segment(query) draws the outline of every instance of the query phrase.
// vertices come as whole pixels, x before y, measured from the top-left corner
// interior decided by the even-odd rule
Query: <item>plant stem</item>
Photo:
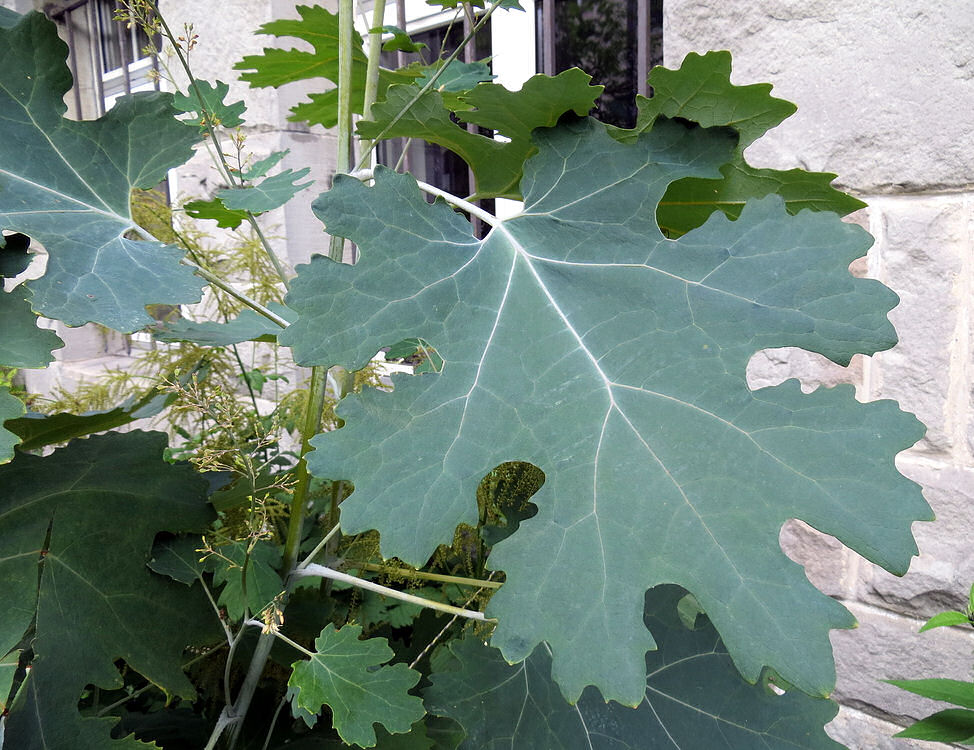
[[[99,710],[96,714],[97,718],[105,715],[114,709],[136,698],[150,689],[157,686],[150,682],[141,688],[133,692],[129,695]]]
[[[290,289],[289,279],[283,266],[276,253],[272,249],[268,240],[261,229],[257,220],[253,213],[247,211],[246,214],[248,221],[265,251],[281,282],[286,290]]]
[[[354,14],[354,0],[339,0],[339,26],[338,121],[336,173],[348,173],[350,164],[352,116],[351,107],[352,49]],[[343,260],[345,239],[332,234],[329,247],[329,257],[337,263]]]
[[[268,750],[274,729],[281,713],[287,702],[287,693],[282,697],[272,717],[264,743],[262,746],[261,750]]]
[[[494,227],[500,225],[500,220],[493,215],[472,203],[434,186],[424,182],[417,180],[418,187],[423,191],[435,196],[443,198],[447,203],[455,206],[472,215],[477,217],[490,226]]]
[[[424,656],[426,656],[458,619],[458,615],[454,615],[429,643],[423,649],[414,659],[409,665],[409,669],[414,669]],[[481,587],[471,595],[463,605],[465,607],[469,606],[485,588]],[[491,581],[485,581],[485,583],[494,583]]]
[[[356,171],[362,168],[370,161],[371,153],[375,146],[424,95],[435,86],[437,80],[445,71],[450,64],[457,59],[469,42],[474,38],[476,34],[486,23],[494,11],[499,7],[499,3],[494,3],[465,37],[457,48],[443,63],[427,82],[380,132],[373,140],[369,148],[363,151],[356,166]]]
[[[369,46],[362,119],[371,120],[371,110],[377,96],[380,54],[382,45],[382,34],[381,29],[384,19],[386,0],[375,0],[372,19],[372,30],[369,35]],[[369,154],[372,150],[372,141],[363,138],[360,142],[363,150]]]
[[[350,568],[389,574],[397,576],[448,583],[454,583],[459,585],[498,589],[502,586],[502,582],[432,573],[418,570],[388,566],[371,563],[360,563],[352,561],[346,561],[344,565]]]
[[[221,713],[206,745],[203,750],[213,750],[224,730],[230,725],[235,723],[235,719],[229,715],[228,707],[225,707]]]
[[[306,502],[310,487],[311,476],[307,466],[307,454],[311,451],[310,440],[318,432],[326,393],[327,371],[322,365],[312,368],[311,379],[301,432],[301,457],[298,464],[295,491],[290,503],[290,516],[282,569],[288,574],[295,568],[301,541]]]
[[[301,563],[297,565],[296,570],[301,570],[307,567],[312,562],[314,558],[340,530],[340,524],[335,524],[334,526],[307,556]]]
[[[245,678],[232,707],[230,707],[226,718],[228,723],[234,724],[228,743],[231,749],[235,746],[246,714],[265,666],[275,639],[272,633],[262,633],[258,640]],[[214,732],[222,731],[219,720]]]
[[[276,630],[273,630],[269,632],[285,643],[304,654],[310,658],[313,658],[318,655],[314,652],[307,649],[281,633]],[[251,626],[264,628],[264,624],[257,620],[249,620],[244,623]]]
[[[293,573],[297,577],[315,576],[335,580],[420,606],[488,623],[497,623],[494,619],[488,618],[481,612],[461,608],[409,594],[317,564],[310,564],[305,569]]]
[[[417,186],[424,192],[442,198],[448,203],[478,218],[490,226],[495,227],[500,225],[502,221],[492,214],[472,203],[423,181],[417,180]],[[374,170],[362,168],[352,172],[351,176],[363,181],[367,181],[373,178]]]
[[[255,420],[260,416],[255,394],[251,385],[245,365],[240,355],[236,344],[231,344],[231,349],[241,372],[241,377],[248,392],[255,414]]]
[[[153,12],[159,21],[164,34],[171,44],[195,94],[200,107],[201,120],[209,136],[209,140],[218,157],[213,160],[230,188],[238,187],[240,183],[235,179],[214,127],[211,114],[207,108],[205,100],[180,45],[159,10],[156,0],[148,0]],[[289,280],[279,259],[258,225],[255,216],[248,210],[247,217],[271,263],[285,288],[289,287]]]
[[[206,269],[190,260],[182,258],[180,263],[193,269],[196,274],[244,304],[282,328],[287,328],[290,324],[287,320],[273,312],[263,305],[237,289]],[[164,244],[150,233],[138,225],[133,225],[132,230],[137,232],[144,239]]]
[[[194,269],[194,273],[249,307],[261,315],[282,328],[288,328],[289,322],[266,307],[200,266],[183,258],[181,263]]]

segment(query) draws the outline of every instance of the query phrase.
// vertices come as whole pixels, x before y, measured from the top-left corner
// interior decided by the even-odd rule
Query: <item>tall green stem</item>
[[[356,166],[356,170],[362,169],[370,160],[371,152],[375,146],[423,96],[435,86],[437,81],[451,63],[457,59],[466,47],[473,39],[478,31],[485,25],[494,11],[499,7],[499,3],[494,3],[479,20],[458,46],[456,50],[449,56],[427,82],[380,132],[371,143],[368,149],[364,149]]]
[[[301,458],[298,464],[295,490],[290,503],[290,513],[288,531],[284,553],[283,570],[289,574],[295,568],[301,540],[306,504],[310,487],[311,477],[307,467],[306,456],[311,449],[310,440],[318,432],[326,393],[327,371],[322,365],[312,369],[311,379],[301,432]]]
[[[382,34],[381,29],[384,20],[386,0],[376,0],[373,8],[372,27],[369,36],[368,60],[363,108],[363,119],[367,120],[371,119],[371,108],[377,98],[379,65],[382,43]],[[360,145],[365,153],[370,153],[372,149],[372,141],[363,138]]]
[[[351,105],[351,89],[353,49],[354,0],[339,0],[339,45],[338,60],[339,64],[338,87],[338,123],[336,173],[347,173],[350,167],[351,157],[352,118]],[[330,241],[329,256],[333,261],[342,262],[344,253],[344,239],[333,235]]]

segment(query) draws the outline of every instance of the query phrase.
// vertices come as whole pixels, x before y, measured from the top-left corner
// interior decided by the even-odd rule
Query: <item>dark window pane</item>
[[[604,85],[605,89],[592,114],[602,121],[621,127],[632,127],[636,120],[635,95],[641,90],[640,71],[662,62],[662,0],[544,0],[536,5],[538,69],[552,75],[572,67],[579,67],[593,77],[595,83]],[[647,28],[641,32],[639,6],[641,2]],[[639,57],[641,52],[647,57],[642,66]]]

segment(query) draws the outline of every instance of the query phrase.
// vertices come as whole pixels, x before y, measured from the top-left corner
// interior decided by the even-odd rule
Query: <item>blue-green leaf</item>
[[[755,682],[766,665],[809,694],[827,695],[835,682],[829,631],[855,622],[841,604],[815,590],[800,567],[782,554],[778,540],[785,519],[800,518],[893,572],[904,573],[915,550],[911,522],[933,518],[916,485],[898,474],[891,458],[923,436],[923,426],[891,402],[858,403],[850,386],[803,393],[796,381],[752,392],[745,378],[749,358],[763,348],[793,346],[817,352],[839,363],[892,346],[896,337],[886,315],[898,298],[875,280],[853,278],[847,267],[872,244],[867,232],[827,212],[789,214],[777,196],[749,202],[735,222],[718,213],[676,242],[661,236],[654,210],[671,182],[687,176],[712,177],[735,150],[735,135],[663,120],[631,145],[617,142],[590,118],[534,134],[539,153],[526,163],[523,213],[494,224],[484,240],[472,236],[469,224],[443,203],[427,204],[410,177],[377,168],[374,188],[341,176],[313,206],[330,230],[359,244],[362,259],[353,267],[318,258],[300,269],[286,301],[300,319],[280,335],[301,364],[337,364],[357,370],[381,347],[413,336],[429,342],[445,362],[441,373],[395,379],[395,392],[349,395],[338,411],[346,426],[314,439],[309,464],[315,474],[354,481],[355,491],[341,506],[343,531],[380,530],[384,555],[419,565],[463,523],[477,523],[476,490],[481,477],[504,461],[526,460],[544,471],[546,483],[532,499],[540,512],[492,550],[490,564],[508,576],[487,609],[500,622],[491,640],[509,662],[524,660],[542,640],[553,649],[553,677],[572,701],[593,683],[609,698],[635,706],[645,690],[645,655],[656,643],[641,621],[643,593],[661,582],[676,582],[693,594],[712,620],[744,678]]]
[[[153,187],[166,177],[167,170],[188,160],[198,136],[196,129],[176,120],[169,93],[142,93],[124,97],[100,120],[79,122],[66,119],[63,98],[71,83],[71,74],[63,63],[68,51],[51,22],[38,13],[29,13],[11,30],[0,29],[0,130],[5,134],[0,144],[0,228],[24,233],[40,242],[50,254],[45,276],[28,284],[32,309],[73,326],[93,321],[129,333],[151,322],[143,307],[150,303],[178,304],[198,301],[203,282],[181,263],[182,250],[158,243],[128,239],[126,233],[138,230],[129,210],[131,189]]]
[[[296,171],[289,169],[271,177],[266,178],[258,184],[241,188],[234,188],[217,191],[216,195],[229,210],[260,213],[272,210],[283,205],[299,192],[311,186],[314,181],[298,184],[296,183],[310,172],[310,168],[303,168]]]
[[[467,735],[459,750],[499,747],[521,750],[556,748],[563,750],[643,750],[647,748],[704,748],[711,750],[837,750],[842,747],[828,737],[823,728],[837,713],[836,703],[791,692],[781,695],[743,681],[710,623],[692,631],[682,627],[673,615],[679,592],[674,586],[651,591],[647,624],[658,637],[660,649],[647,657],[647,680],[642,701],[635,709],[604,701],[593,689],[587,689],[574,707],[565,701],[551,677],[551,655],[542,644],[521,664],[509,665],[495,649],[472,637],[452,642],[433,665],[432,684],[423,694],[430,712],[457,720]]]

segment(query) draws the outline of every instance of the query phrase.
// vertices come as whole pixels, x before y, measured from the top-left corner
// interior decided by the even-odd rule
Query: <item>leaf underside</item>
[[[864,207],[864,203],[832,187],[833,174],[790,170],[756,169],[744,160],[743,149],[795,112],[796,107],[789,102],[771,97],[771,84],[734,85],[730,82],[731,54],[725,51],[712,51],[702,55],[689,53],[678,70],[655,67],[648,76],[653,94],[651,98],[637,96],[638,120],[634,130],[609,130],[622,141],[631,140],[652,127],[658,117],[683,118],[706,127],[730,126],[739,133],[739,146],[732,161],[722,167],[720,179],[685,178],[672,184],[660,203],[657,216],[661,228],[670,236],[675,237],[703,224],[714,210],[721,210],[731,218],[737,218],[746,201],[774,194],[783,198],[790,214],[805,209],[829,211],[844,215]]]
[[[531,78],[517,91],[512,92],[501,86],[492,84],[479,85],[458,97],[464,108],[451,110],[462,120],[497,132],[509,140],[496,140],[490,135],[471,133],[451,119],[451,112],[439,91],[428,91],[401,117],[400,112],[419,91],[420,83],[389,87],[385,101],[375,104],[371,113],[372,119],[358,123],[358,133],[365,138],[375,138],[398,116],[398,121],[384,133],[383,138],[417,137],[450,149],[467,163],[474,175],[476,186],[474,198],[502,197],[520,199],[519,182],[524,161],[535,150],[530,138],[533,128],[554,126],[566,111],[584,116],[591,108],[604,87],[591,85],[591,77],[576,67],[552,77],[538,75]]]
[[[135,241],[123,236],[136,228],[129,207],[132,188],[152,188],[165,178],[168,169],[187,161],[198,138],[197,129],[175,120],[170,94],[151,92],[124,97],[100,120],[80,122],[65,119],[63,97],[72,82],[65,60],[68,49],[58,37],[55,25],[38,13],[29,13],[15,28],[0,31],[0,125],[5,135],[0,147],[0,228],[21,232],[39,241],[50,254],[45,276],[28,284],[33,310],[75,326],[93,321],[124,332],[133,332],[152,321],[143,308],[148,304],[174,304],[198,302],[203,283],[189,268],[181,266],[182,250],[155,242]]]
[[[554,678],[571,701],[593,684],[609,699],[638,705],[645,690],[644,656],[656,643],[642,621],[643,592],[659,583],[676,583],[693,593],[716,626],[742,675],[755,682],[766,665],[810,695],[828,695],[835,679],[828,630],[854,624],[842,605],[816,591],[778,546],[779,527],[789,518],[800,518],[889,570],[903,573],[916,550],[909,524],[932,516],[916,485],[896,472],[891,457],[920,439],[922,426],[891,402],[857,403],[851,386],[803,394],[795,381],[752,393],[744,379],[748,359],[764,347],[799,346],[846,365],[855,353],[881,351],[896,342],[886,314],[898,301],[877,281],[853,278],[846,269],[871,244],[868,234],[828,213],[789,214],[775,196],[749,203],[735,222],[718,213],[677,241],[662,237],[654,213],[669,184],[686,176],[713,177],[733,153],[736,137],[661,119],[632,145],[615,142],[600,124],[590,119],[535,133],[538,154],[525,165],[523,213],[497,224],[483,241],[471,236],[468,224],[442,203],[426,204],[411,178],[377,168],[373,189],[343,177],[313,205],[331,232],[358,243],[363,257],[354,268],[319,258],[300,268],[287,302],[300,318],[279,337],[302,363],[361,368],[380,347],[414,336],[429,342],[445,362],[442,374],[395,379],[395,393],[368,392],[343,399],[344,429],[315,438],[309,465],[316,475],[353,479],[356,492],[341,505],[344,531],[380,530],[384,555],[418,565],[462,523],[476,523],[475,489],[483,474],[507,460],[529,461],[549,478],[535,498],[540,513],[494,549],[490,563],[508,576],[487,611],[500,622],[491,640],[511,663],[527,658],[542,640],[552,647]]]
[[[458,750],[534,750],[642,750],[646,748],[707,748],[711,750],[832,750],[842,747],[829,738],[822,728],[836,715],[836,704],[794,692],[778,696],[762,685],[750,685],[740,678],[711,624],[690,631],[675,621],[675,605],[682,592],[676,587],[661,587],[650,592],[646,623],[658,637],[661,649],[647,656],[648,677],[642,702],[634,709],[603,701],[595,690],[588,688],[575,706],[567,704],[550,676],[551,657],[543,644],[519,665],[508,665],[498,651],[471,637],[449,644],[449,656],[439,654],[424,698],[431,713],[451,717],[463,727],[467,737]]]
[[[217,640],[221,632],[200,590],[188,595],[182,586],[151,573],[146,566],[157,531],[179,532],[205,527],[213,517],[205,502],[205,483],[189,467],[168,465],[160,459],[167,440],[163,434],[134,432],[122,435],[117,433],[77,441],[45,457],[22,455],[0,469],[0,519],[0,577],[4,582],[5,613],[0,628],[0,649],[4,654],[17,644],[36,617],[32,646],[35,654],[30,674],[11,710],[6,729],[6,743],[21,750],[95,750],[148,747],[132,739],[109,740],[115,718],[91,719],[80,717],[75,707],[86,684],[115,689],[123,683],[114,662],[120,659],[171,694],[192,698],[193,688],[181,669],[184,648]]]

